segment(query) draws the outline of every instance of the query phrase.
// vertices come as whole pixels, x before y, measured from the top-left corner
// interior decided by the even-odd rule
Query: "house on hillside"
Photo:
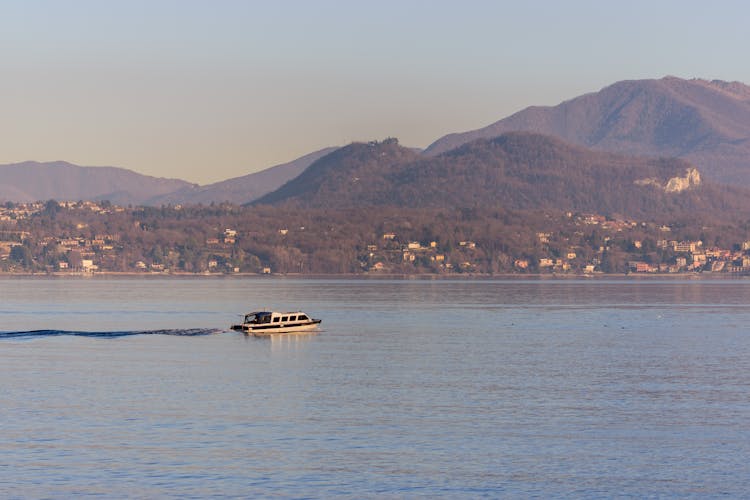
[[[384,271],[385,269],[385,264],[382,262],[378,261],[371,266],[369,270],[372,271]]]
[[[528,269],[529,265],[529,264],[528,260],[524,259],[517,259],[514,261],[514,265],[517,269],[524,270]]]

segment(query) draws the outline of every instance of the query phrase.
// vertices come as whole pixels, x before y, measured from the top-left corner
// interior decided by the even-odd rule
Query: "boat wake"
[[[141,335],[160,335],[183,336],[200,336],[211,335],[223,332],[225,330],[217,329],[196,328],[192,329],[168,329],[152,330],[130,331],[80,331],[58,330],[41,330],[19,331],[0,331],[0,339],[7,338],[29,338],[63,336],[71,336],[101,338],[114,338]]]

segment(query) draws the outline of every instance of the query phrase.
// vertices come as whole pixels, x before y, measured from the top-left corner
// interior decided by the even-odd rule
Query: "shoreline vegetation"
[[[205,206],[119,207],[106,202],[48,202],[0,205],[0,276],[77,276],[244,277],[269,276],[328,278],[339,277],[433,279],[451,278],[496,279],[539,277],[568,278],[631,276],[750,276],[750,221],[701,219],[695,213],[686,218],[666,217],[662,220],[633,220],[622,216],[558,211],[512,211],[497,207],[438,209],[413,209],[389,207],[350,209],[300,209],[295,207],[243,206],[224,204]]]

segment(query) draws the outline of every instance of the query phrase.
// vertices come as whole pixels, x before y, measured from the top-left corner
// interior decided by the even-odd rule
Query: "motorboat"
[[[322,320],[310,318],[306,313],[300,311],[292,312],[260,311],[245,314],[242,324],[232,325],[230,329],[259,335],[282,333],[287,333],[308,332],[316,329]]]

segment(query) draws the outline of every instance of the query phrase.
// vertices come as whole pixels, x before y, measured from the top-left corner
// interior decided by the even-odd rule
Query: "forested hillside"
[[[533,133],[510,133],[491,139],[479,139],[436,157],[425,157],[399,145],[396,140],[351,144],[313,163],[305,172],[276,191],[258,200],[258,204],[282,204],[305,208],[346,208],[383,206],[421,208],[498,207],[515,210],[536,210],[585,211],[632,217],[677,216],[698,212],[709,215],[747,210],[750,206],[750,191],[716,185],[709,182],[686,182],[682,190],[667,189],[670,179],[684,179],[695,167],[684,160],[644,158],[601,152],[567,144],[558,139]]]

